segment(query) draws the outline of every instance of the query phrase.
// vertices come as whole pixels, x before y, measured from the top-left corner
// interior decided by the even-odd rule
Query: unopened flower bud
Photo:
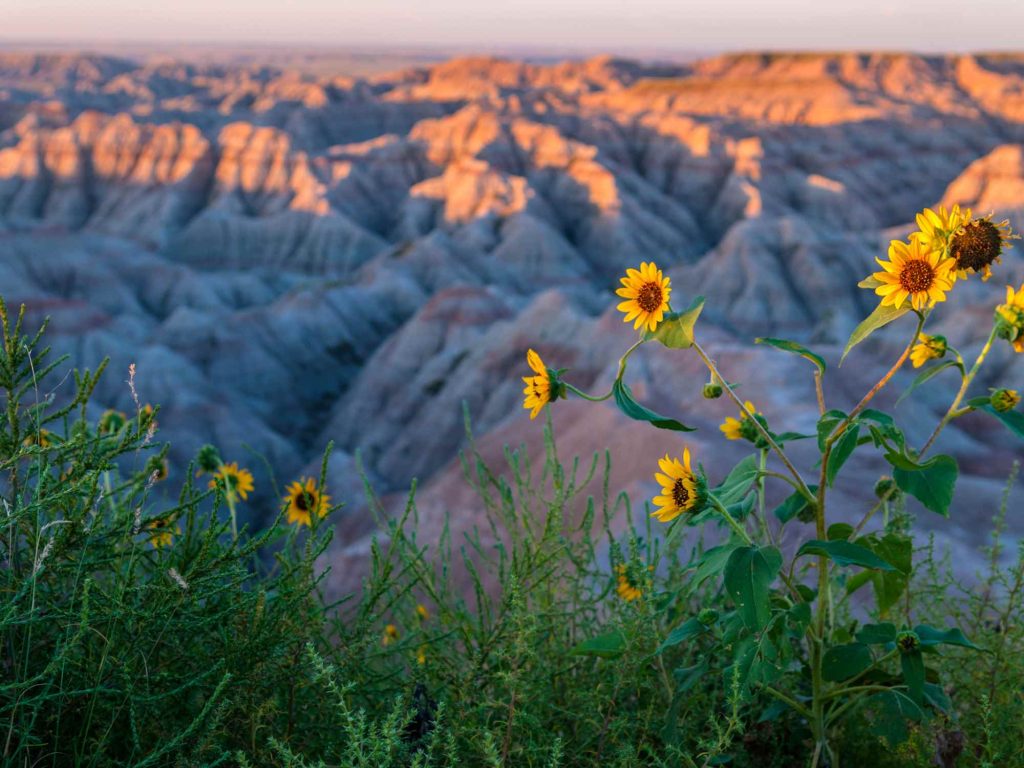
[[[882,499],[890,498],[898,492],[898,489],[893,478],[888,476],[884,476],[877,481],[874,487],[874,492],[877,498]]]
[[[1020,402],[1021,398],[1019,394],[1016,390],[1001,388],[993,391],[990,397],[990,401],[992,408],[998,412],[1003,413],[1013,410]]]
[[[896,645],[902,653],[908,653],[920,649],[920,638],[915,632],[907,630],[899,633],[896,639]]]
[[[705,626],[710,626],[714,624],[718,621],[719,615],[715,609],[710,608],[706,608],[701,610],[697,617],[699,622]]]
[[[197,463],[201,471],[212,473],[217,471],[222,462],[216,447],[210,444],[205,444],[199,450],[197,454]]]
[[[723,393],[723,388],[719,383],[709,382],[704,385],[702,392],[703,397],[706,399],[718,399]]]

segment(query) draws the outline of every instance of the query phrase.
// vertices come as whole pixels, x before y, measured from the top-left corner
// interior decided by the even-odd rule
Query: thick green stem
[[[647,340],[641,338],[627,349],[620,359],[615,380],[617,382],[621,380],[625,372],[629,356]],[[572,385],[567,382],[563,382],[567,390],[571,391],[578,396],[592,402],[602,402],[612,397],[614,389],[601,396],[592,396]]]

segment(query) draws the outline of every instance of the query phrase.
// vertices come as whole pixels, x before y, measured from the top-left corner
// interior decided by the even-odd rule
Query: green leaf
[[[797,556],[808,555],[823,555],[833,560],[839,566],[855,565],[878,570],[895,570],[894,566],[884,560],[866,547],[843,540],[833,541],[812,540],[804,543],[797,552]]]
[[[906,652],[901,654],[901,668],[904,682],[907,686],[910,698],[919,706],[923,704],[925,677],[925,669],[923,657],[920,650]]]
[[[829,410],[818,419],[817,426],[818,450],[824,452],[825,441],[839,424],[847,418],[845,412],[838,410]]]
[[[760,337],[755,339],[755,343],[762,344],[766,344],[779,349],[796,354],[812,362],[817,368],[820,374],[824,374],[826,370],[826,365],[825,361],[822,357],[799,344],[789,340],[766,337]]]
[[[759,474],[758,457],[751,455],[738,462],[722,483],[713,492],[722,504],[727,506],[738,502],[746,495]]]
[[[689,307],[681,312],[667,313],[654,331],[647,331],[644,335],[644,340],[657,340],[667,347],[675,349],[684,349],[692,347],[694,342],[694,327],[703,308],[705,300],[703,296],[697,296]]]
[[[595,656],[603,658],[617,658],[625,652],[626,646],[626,638],[620,630],[589,639],[579,644],[572,650],[572,654],[576,655]]]
[[[707,631],[707,626],[699,621],[697,617],[692,617],[673,630],[657,649],[656,653],[661,653],[666,649],[674,646],[684,641],[700,635]]]
[[[969,641],[959,628],[950,628],[944,631],[927,625],[918,625],[914,630],[920,639],[922,646],[932,646],[942,644],[959,646],[976,650],[981,650],[978,646]]]
[[[870,549],[896,568],[900,572],[909,576],[912,571],[913,540],[909,535],[891,532],[886,534],[880,539],[873,537],[863,537],[857,541]]]
[[[855,328],[846,345],[840,361],[840,366],[852,348],[864,340],[874,332],[906,314],[910,311],[910,307],[906,305],[900,308],[889,306],[884,306],[880,304],[870,315]]]
[[[857,283],[858,287],[868,289],[874,289],[884,284],[872,275],[871,275]]]
[[[788,497],[772,512],[783,524],[792,519],[809,506],[809,502],[807,498],[799,492],[795,492]],[[812,493],[816,493],[817,487],[812,485],[808,487]]]
[[[925,716],[923,710],[911,699],[905,694],[897,690],[888,690],[874,695],[866,700],[866,704],[874,710],[876,715],[871,728],[872,733],[885,739],[891,746],[895,746],[905,741],[909,734],[906,724],[906,720],[919,721]]]
[[[942,686],[934,683],[925,683],[924,688],[924,696],[926,701],[933,707],[947,714],[952,714],[952,703]]]
[[[829,455],[826,471],[827,486],[832,486],[839,471],[848,458],[852,455],[858,444],[860,425],[855,422],[848,426],[833,446]]]
[[[875,624],[869,624],[865,625],[857,632],[856,637],[859,642],[871,645],[883,645],[895,642],[897,635],[897,630],[894,624],[890,622]]]
[[[698,563],[694,575],[690,580],[690,592],[694,590],[709,578],[721,572],[724,568],[729,558],[736,549],[741,546],[737,539],[726,544],[714,547],[704,552]]]
[[[955,367],[960,368],[962,373],[962,365],[956,360],[947,360],[939,364],[928,368],[919,374],[905,391],[900,396],[896,402],[897,404],[908,396],[919,387],[941,372],[951,367]]]
[[[1017,411],[1000,412],[995,410],[988,401],[977,408],[986,412],[994,416],[1004,424],[1008,429],[1019,437],[1024,438],[1024,413]]]
[[[777,434],[772,435],[776,442],[781,445],[785,443],[798,440],[809,439],[815,437],[814,435],[807,434],[791,431],[788,431]]]
[[[620,410],[631,419],[648,422],[657,428],[685,432],[695,431],[695,428],[687,426],[679,421],[662,416],[648,409],[636,402],[628,386],[621,380],[617,380],[613,386],[614,399]]]
[[[918,470],[910,470],[900,467],[894,467],[893,477],[898,487],[903,491],[917,498],[927,509],[948,518],[949,510],[958,476],[958,467],[955,459],[947,455],[940,455],[921,465]]]
[[[838,682],[856,676],[872,665],[873,657],[868,646],[862,643],[849,643],[828,648],[825,652],[822,659],[822,674],[825,680],[832,682]]]
[[[853,526],[847,523],[838,522],[830,525],[827,530],[826,537],[828,541],[839,541],[837,540],[848,541],[851,537],[855,530]]]
[[[747,546],[740,547],[733,551],[725,567],[724,578],[725,588],[736,604],[738,612],[744,623],[751,631],[758,632],[765,628],[770,618],[769,588],[777,575],[782,564],[782,556],[778,549],[771,547],[758,548]]]

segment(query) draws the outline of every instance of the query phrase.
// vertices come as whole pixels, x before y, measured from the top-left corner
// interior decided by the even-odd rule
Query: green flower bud
[[[719,615],[715,609],[710,608],[706,608],[700,611],[697,618],[700,623],[706,626],[711,626],[718,621]]]
[[[874,492],[877,498],[881,499],[892,498],[898,493],[898,489],[893,478],[888,476],[884,476],[874,485]]]
[[[1013,410],[1020,403],[1021,397],[1016,390],[1001,388],[993,391],[990,400],[991,405],[996,412],[1004,413]]]
[[[197,456],[197,463],[201,471],[211,473],[216,472],[220,466],[222,462],[216,447],[209,444],[205,444],[199,450]]]
[[[705,399],[718,399],[723,393],[723,388],[720,384],[713,382],[709,382],[704,385],[702,394]]]
[[[899,633],[896,639],[896,645],[902,653],[908,653],[920,649],[920,638],[915,632],[907,630]]]

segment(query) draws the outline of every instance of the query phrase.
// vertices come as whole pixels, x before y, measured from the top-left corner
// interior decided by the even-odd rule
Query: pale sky
[[[239,0],[0,0],[0,42],[52,42],[101,43],[124,42],[278,44],[369,48],[426,47],[490,50],[514,48],[622,52],[653,50],[706,51],[744,49],[907,49],[919,51],[1018,50],[1024,28],[1024,0],[635,0]]]

